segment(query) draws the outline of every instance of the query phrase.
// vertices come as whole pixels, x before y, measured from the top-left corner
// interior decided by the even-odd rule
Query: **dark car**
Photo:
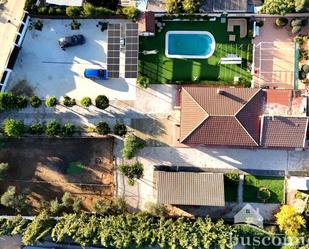
[[[80,35],[75,35],[61,38],[58,40],[59,44],[62,49],[69,47],[75,46],[77,45],[81,45],[85,43],[85,37],[83,35],[79,34]]]
[[[84,76],[87,78],[97,80],[95,79],[100,80],[107,80],[108,78],[108,73],[106,69],[85,69],[84,72]]]

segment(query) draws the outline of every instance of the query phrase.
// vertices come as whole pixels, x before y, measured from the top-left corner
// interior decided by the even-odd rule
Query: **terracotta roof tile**
[[[272,118],[268,116],[263,118],[262,138],[261,145],[265,147],[279,147],[296,148],[300,148],[304,147],[304,143],[306,135],[308,123],[308,117],[279,117],[277,116]]]

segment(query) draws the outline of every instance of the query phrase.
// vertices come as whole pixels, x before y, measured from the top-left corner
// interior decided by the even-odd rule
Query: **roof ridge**
[[[251,135],[248,131],[242,124],[239,119],[235,116],[235,118],[243,129],[249,136],[254,142],[258,147],[259,145],[257,142]]]
[[[183,89],[188,95],[195,103],[196,105],[197,103],[197,106],[203,110],[207,116],[199,123],[198,124],[195,128],[193,128],[191,132],[190,132],[180,141],[181,143],[191,135],[196,129],[208,119],[209,116],[210,118],[210,116],[206,111],[193,97],[184,87]]]
[[[263,89],[259,89],[254,93],[256,94],[253,94],[249,100],[246,100],[248,101],[244,104],[242,105],[244,106],[240,107],[240,109],[236,112],[234,116],[236,117],[245,106],[247,106],[247,105],[259,92]]]

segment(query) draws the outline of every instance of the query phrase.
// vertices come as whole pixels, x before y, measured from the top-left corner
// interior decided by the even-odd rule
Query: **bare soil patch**
[[[21,190],[25,188],[30,188],[31,192],[30,197],[33,207],[38,207],[42,200],[51,200],[56,198],[60,199],[64,192],[69,192],[73,195],[82,199],[83,209],[91,212],[93,204],[96,200],[104,198],[109,199],[113,197],[114,190],[113,157],[113,138],[67,138],[63,139],[55,138],[28,138],[19,139],[9,139],[0,151],[0,162],[7,162],[11,166],[9,172],[8,178],[0,182],[0,190],[2,194],[9,185],[16,186],[17,190]],[[73,169],[79,165],[83,168]]]

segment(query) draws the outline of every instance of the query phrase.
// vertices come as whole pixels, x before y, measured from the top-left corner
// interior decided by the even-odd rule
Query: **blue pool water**
[[[211,56],[214,52],[215,42],[213,37],[210,33],[206,32],[197,32],[195,33],[191,32],[185,33],[181,33],[176,31],[172,31],[167,33],[167,49],[166,53],[167,57],[176,58],[207,58]]]

